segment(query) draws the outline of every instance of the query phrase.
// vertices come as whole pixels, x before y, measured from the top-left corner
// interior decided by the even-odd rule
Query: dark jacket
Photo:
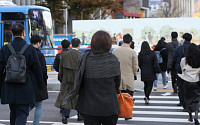
[[[65,103],[69,102],[75,95],[79,94],[79,96],[76,107],[75,109],[79,112],[85,114],[96,116],[105,116],[116,115],[120,113],[119,105],[118,102],[117,97],[117,93],[116,89],[118,89],[120,85],[121,76],[120,75],[120,65],[118,59],[111,53],[97,54],[93,54],[88,50],[80,57],[78,65],[78,71],[76,75],[75,82],[75,87],[73,91],[68,95],[64,102]]]
[[[66,51],[70,50],[66,48],[63,48],[62,52],[57,54],[55,58],[53,66],[56,71],[59,72],[59,67],[61,54],[62,53],[65,51]]]
[[[171,67],[172,69],[172,64],[174,52],[176,48],[177,46],[178,48],[179,43],[177,39],[172,39],[172,42],[168,43],[166,47],[168,54],[167,68],[168,70],[172,70]]]
[[[9,50],[7,45],[5,45],[1,48],[0,53],[0,81],[3,80],[2,84],[1,101],[2,104],[12,104],[10,103],[17,104],[34,104],[35,102],[35,86],[33,82],[34,79],[34,77],[37,82],[37,85],[39,89],[43,89],[43,80],[41,67],[36,51],[35,47],[34,47],[31,45],[27,48],[23,55],[24,55],[26,59],[27,69],[27,79],[25,84],[6,83],[4,78],[5,74],[4,70],[7,63],[8,58],[11,54],[10,50]],[[16,52],[19,52],[21,49],[26,43],[22,38],[16,37],[11,44]]]
[[[157,58],[154,52],[151,52],[151,53],[147,55],[139,54],[138,56],[139,66],[141,70],[141,81],[153,81],[157,79],[156,77],[156,73],[154,67],[154,63],[157,59],[155,58]]]
[[[39,90],[37,86],[37,84],[36,84],[35,93],[36,98],[36,102],[39,102],[43,100],[48,99],[47,85],[47,81],[48,77],[47,72],[46,61],[44,56],[39,49],[36,49],[39,60],[41,65],[43,76],[44,85],[44,89],[43,90]],[[36,83],[36,80],[35,82]]]
[[[181,74],[182,73],[180,63],[182,58],[185,57],[186,51],[189,44],[192,44],[188,41],[184,41],[183,45],[179,46],[175,49],[173,57],[172,68],[175,68],[178,73]],[[183,52],[184,50],[184,54]]]
[[[161,71],[165,72],[167,70],[167,66],[168,54],[166,48],[161,48],[155,47],[154,51],[160,51],[160,54],[162,58],[163,62],[159,64]]]

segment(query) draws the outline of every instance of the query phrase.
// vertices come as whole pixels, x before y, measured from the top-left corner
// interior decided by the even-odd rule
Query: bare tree
[[[179,5],[177,1],[175,0],[168,0],[165,2],[163,2],[159,10],[158,9],[157,17],[178,17],[182,16],[183,12],[183,10],[181,10]]]

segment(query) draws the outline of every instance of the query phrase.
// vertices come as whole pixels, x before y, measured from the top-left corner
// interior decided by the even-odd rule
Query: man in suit
[[[123,36],[123,42],[122,46],[117,48],[113,50],[113,54],[117,57],[120,63],[121,73],[121,79],[120,88],[121,92],[125,93],[129,93],[132,97],[133,96],[134,90],[134,81],[136,78],[136,76],[134,80],[134,75],[135,77],[138,69],[138,59],[136,53],[136,51],[130,48],[130,46],[132,42],[132,36],[129,34],[127,34]]]
[[[1,48],[0,53],[0,79],[2,88],[1,103],[4,104],[9,104],[10,110],[10,125],[26,125],[28,114],[29,116],[29,104],[34,104],[35,102],[35,87],[33,81],[34,77],[37,82],[37,84],[38,88],[42,90],[43,88],[43,80],[41,68],[37,54],[35,48],[31,45],[28,46],[28,47],[23,54],[24,55],[26,59],[27,73],[26,83],[13,83],[5,82],[5,76],[6,72],[7,72],[5,68],[9,57],[11,54],[11,52],[6,44]],[[14,37],[14,38],[13,42],[11,44],[12,46],[16,52],[20,52],[20,51],[25,44],[27,44],[25,40],[24,41],[25,35],[25,30],[23,25],[19,23],[17,23],[13,25],[12,29],[12,33]]]
[[[60,62],[59,71],[59,76],[61,80],[61,83],[60,92],[56,101],[55,106],[64,110],[61,110],[62,118],[62,122],[63,124],[67,124],[68,121],[67,120],[69,117],[70,113],[70,109],[74,109],[76,104],[77,98],[74,99],[70,102],[64,105],[62,105],[63,102],[65,98],[68,94],[70,92],[74,89],[74,81],[76,72],[78,68],[78,59],[81,55],[81,53],[82,52],[78,51],[80,47],[81,42],[80,41],[78,38],[73,38],[71,42],[72,46],[72,49],[68,51],[62,53]],[[82,120],[82,118],[80,114],[78,114],[78,119],[76,120]]]

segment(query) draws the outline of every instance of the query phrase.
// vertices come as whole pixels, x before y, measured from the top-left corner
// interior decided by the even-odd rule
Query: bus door
[[[12,36],[11,27],[12,29],[12,21],[3,21],[2,26],[2,31],[3,29],[2,34],[2,43],[3,41],[2,46],[6,44],[11,43],[12,39],[13,39]]]
[[[13,38],[11,28],[12,30],[12,25],[16,23],[20,23],[24,25],[24,21],[4,21],[2,24],[2,30],[3,30],[1,34],[3,34],[1,36],[3,37],[1,38],[3,42],[2,44],[1,42],[2,47],[4,45],[12,42]]]

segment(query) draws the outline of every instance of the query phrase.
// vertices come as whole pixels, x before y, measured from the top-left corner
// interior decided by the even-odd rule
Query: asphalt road
[[[170,83],[168,83],[169,87],[167,89],[163,89],[162,86],[160,78],[157,91],[152,91],[150,98],[150,104],[146,105],[143,100],[144,96],[143,88],[143,84],[140,80],[140,77],[138,73],[138,78],[136,83],[135,84],[136,89],[137,91],[134,96],[135,102],[134,108],[133,111],[133,118],[130,120],[118,119],[118,125],[156,125],[186,125],[195,124],[187,121],[188,115],[188,113],[184,112],[182,112],[182,107],[179,107],[175,105],[179,102],[177,94],[173,94],[171,88]],[[54,106],[56,99],[58,95],[59,85],[60,85],[57,79],[55,72],[50,72],[49,75],[48,85],[49,95],[49,99],[45,100],[43,103],[43,111],[40,124],[43,125],[62,125],[61,120],[61,116],[59,112],[59,109]],[[9,110],[8,105],[0,105],[0,125],[9,125]],[[83,125],[83,122],[78,122],[77,120],[76,111],[72,110],[71,115],[68,121],[69,121],[68,125]],[[28,125],[31,125],[32,123],[33,118],[34,110],[29,113],[30,114],[28,118]]]

